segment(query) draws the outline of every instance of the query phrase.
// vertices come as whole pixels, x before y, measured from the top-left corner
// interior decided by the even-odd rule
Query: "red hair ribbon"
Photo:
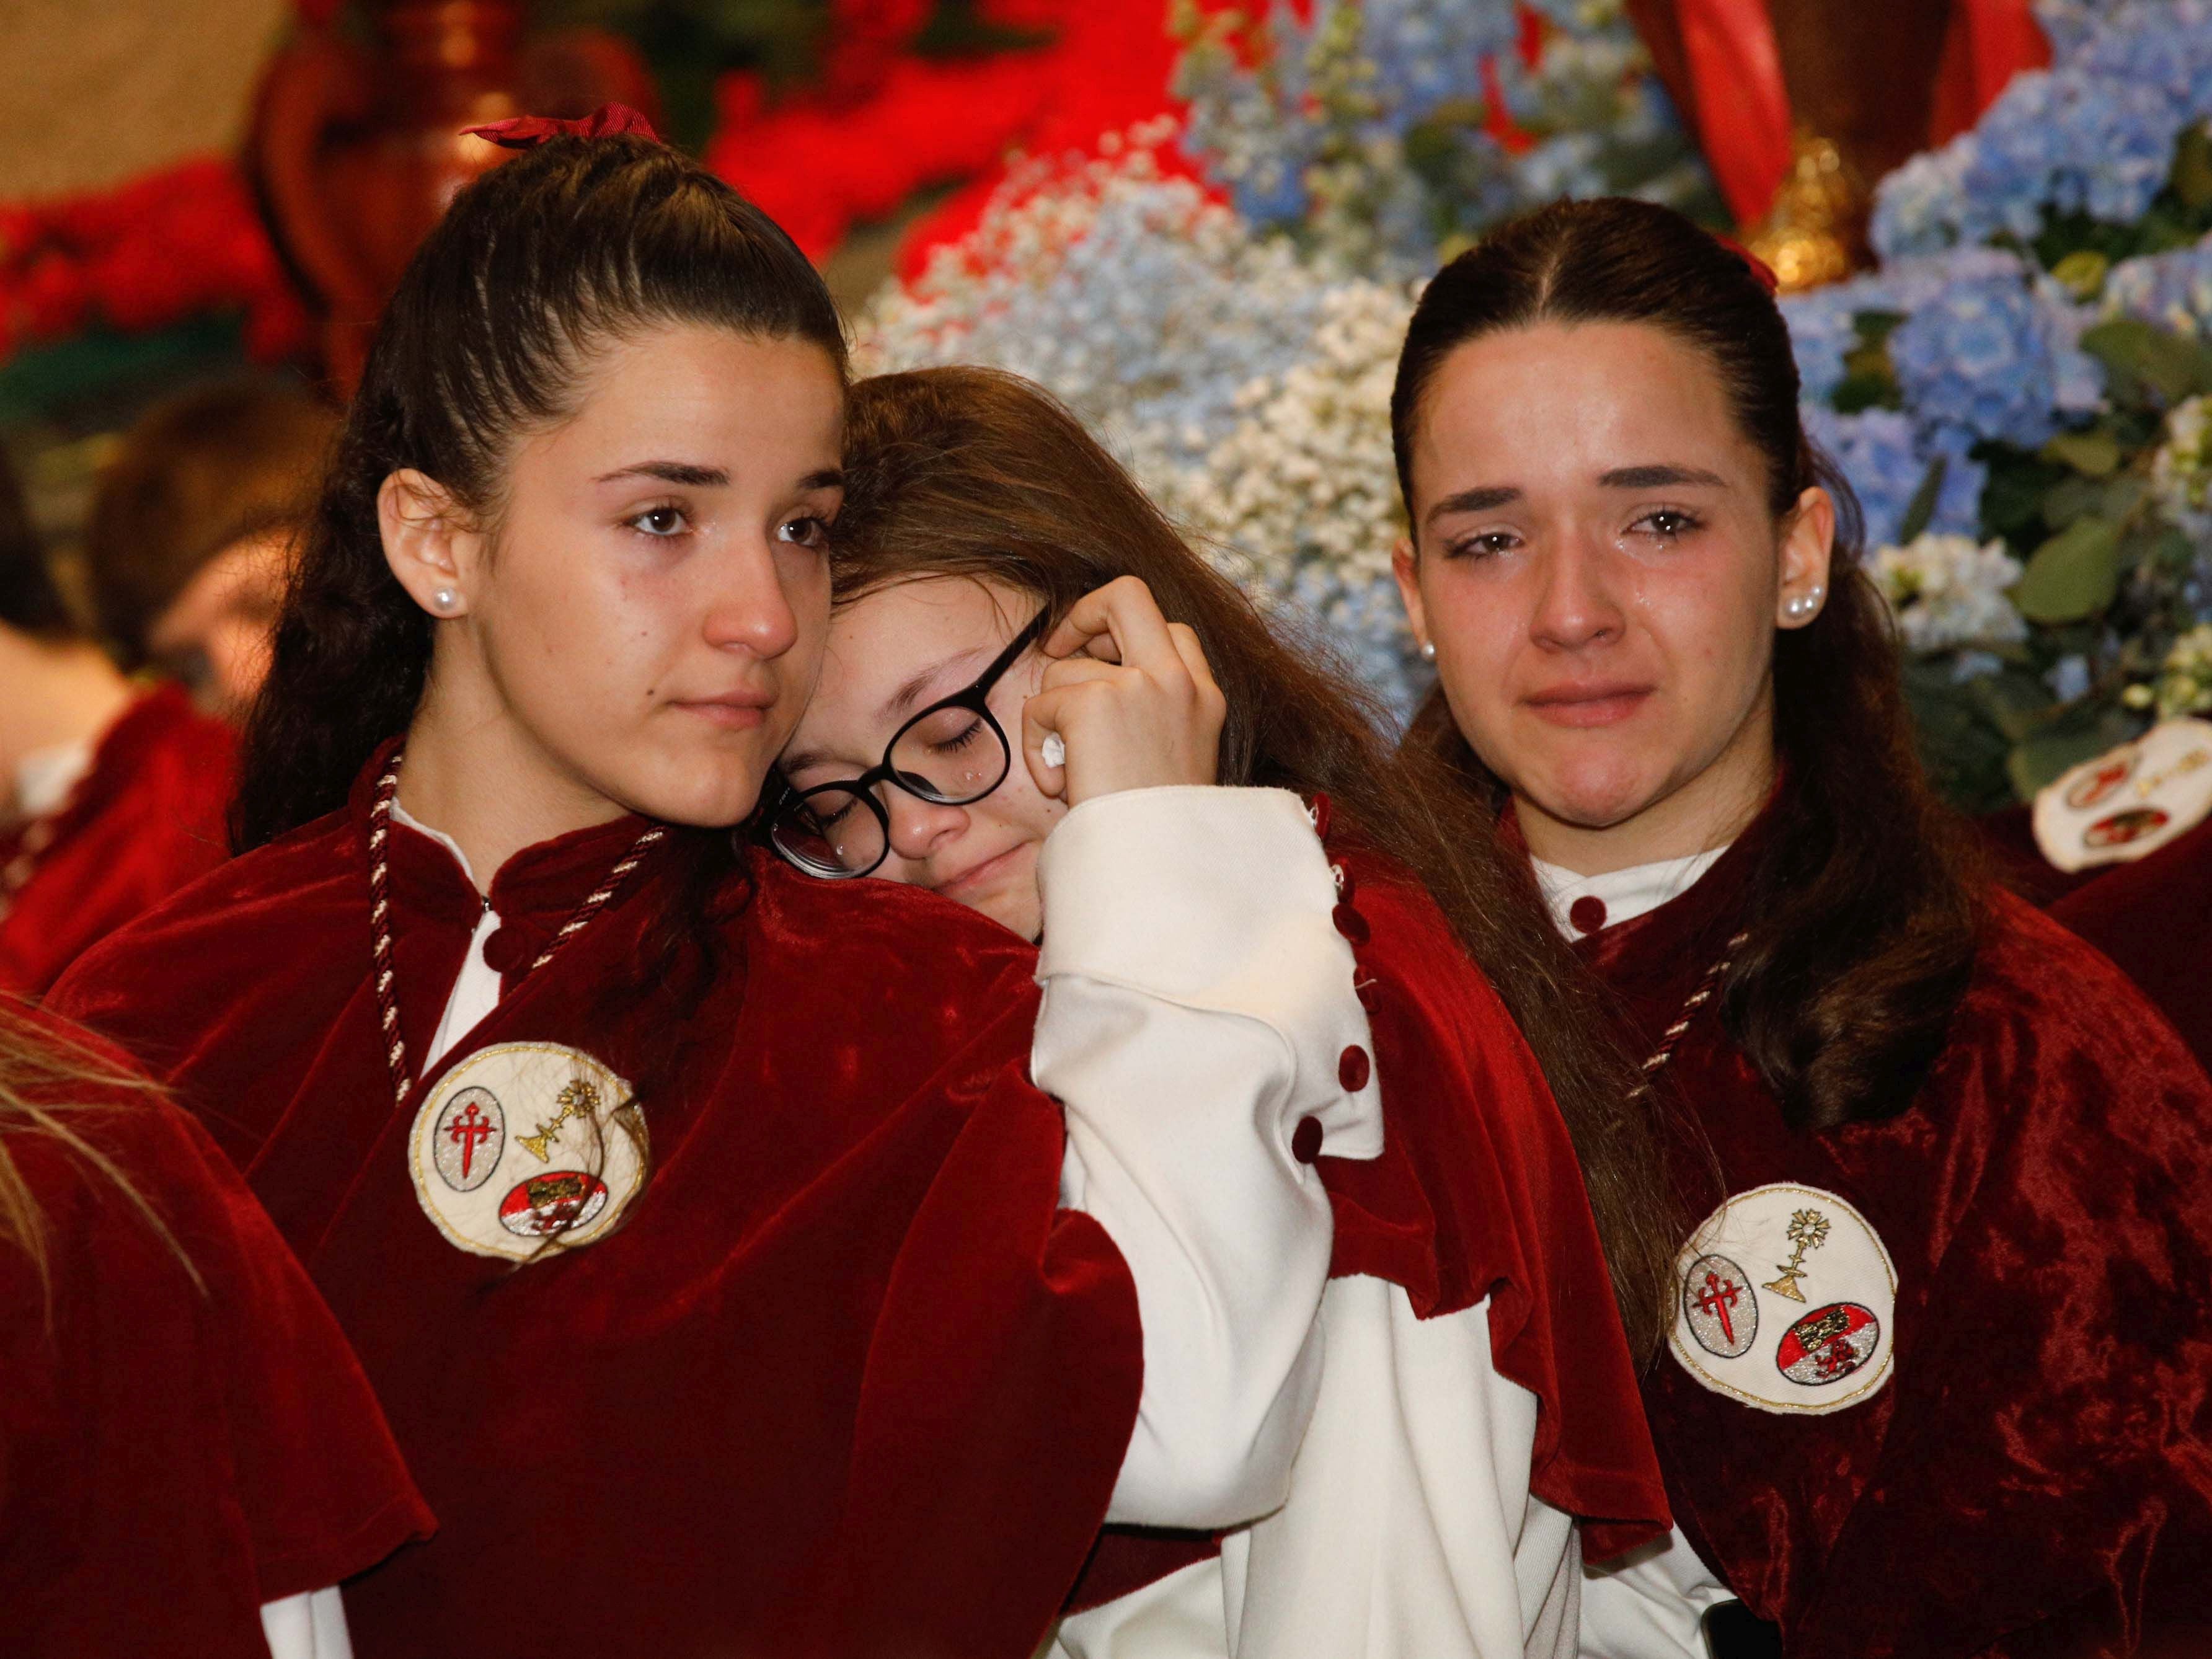
[[[612,102],[602,105],[586,117],[573,118],[527,116],[469,127],[463,131],[507,149],[526,149],[556,136],[571,136],[591,138],[631,133],[658,143],[658,136],[646,116],[629,106]]]
[[[1716,234],[1715,240],[1740,259],[1763,289],[1771,296],[1778,294],[1779,280],[1772,268],[1747,247],[1729,236]]]

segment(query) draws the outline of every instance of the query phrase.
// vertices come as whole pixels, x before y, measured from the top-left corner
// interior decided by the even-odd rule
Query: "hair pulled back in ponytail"
[[[1723,986],[1722,1018],[1796,1127],[1816,1129],[1903,1112],[1941,1048],[1974,963],[1982,886],[1969,830],[1933,796],[1915,753],[1889,611],[1861,566],[1863,521],[1847,483],[1806,437],[1798,410],[1799,381],[1788,331],[1771,295],[1742,256],[1673,210],[1629,198],[1557,204],[1503,227],[1443,270],[1425,291],[1411,324],[1391,401],[1399,479],[1412,510],[1410,459],[1428,388],[1454,349],[1487,334],[1540,324],[1627,323],[1658,327],[1701,354],[1718,375],[1740,429],[1766,460],[1770,507],[1780,521],[1808,487],[1824,486],[1837,503],[1838,528],[1826,605],[1809,626],[1777,632],[1773,659],[1776,750],[1784,776],[1745,907],[1751,936]],[[1443,758],[1498,805],[1505,792],[1456,730],[1439,689],[1425,704],[1407,741]]]
[[[553,137],[495,167],[462,191],[416,252],[385,311],[327,473],[276,635],[272,668],[251,720],[232,828],[234,848],[246,851],[337,807],[378,744],[407,727],[421,696],[431,654],[431,623],[391,574],[382,550],[376,500],[383,480],[398,468],[419,469],[488,525],[497,524],[513,442],[573,414],[580,381],[597,355],[644,329],[696,325],[818,344],[843,373],[847,351],[841,319],[818,274],[775,223],[695,161],[641,136]]]

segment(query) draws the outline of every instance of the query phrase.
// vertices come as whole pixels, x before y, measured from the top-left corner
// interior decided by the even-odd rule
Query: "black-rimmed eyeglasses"
[[[787,786],[769,817],[770,845],[787,862],[808,874],[830,880],[868,876],[884,862],[890,851],[890,814],[880,787],[894,787],[933,805],[965,805],[981,800],[998,788],[1011,770],[1013,752],[1005,731],[988,705],[988,696],[1015,661],[1042,636],[1051,617],[1047,609],[1020,630],[970,685],[915,714],[895,732],[879,763],[859,776],[794,791]]]

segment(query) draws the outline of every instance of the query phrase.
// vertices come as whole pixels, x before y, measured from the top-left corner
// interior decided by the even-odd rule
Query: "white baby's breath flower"
[[[2006,595],[2022,574],[2022,566],[1996,540],[1980,545],[1969,537],[1927,533],[1904,547],[1884,546],[1870,560],[1869,571],[1896,617],[1908,649],[1923,654],[1966,647],[1985,647],[2025,640],[2027,624]]]
[[[1390,384],[1413,301],[1406,287],[1335,276],[1281,238],[1258,238],[1232,210],[1158,166],[1159,132],[1138,132],[1116,153],[1073,167],[1041,163],[1016,171],[967,239],[939,251],[917,283],[879,295],[860,319],[858,362],[866,373],[953,362],[985,362],[1030,377],[1067,403],[1129,465],[1142,486],[1200,537],[1216,562],[1264,606],[1303,611],[1353,668],[1402,712],[1413,697],[1411,646],[1388,566],[1398,519],[1388,412]]]
[[[2168,412],[2165,440],[2154,455],[2152,467],[2153,487],[2160,504],[2172,521],[2200,542],[2212,542],[2212,399],[2198,395],[2179,404]]]
[[[2178,636],[2170,647],[2154,681],[2129,686],[2122,699],[2130,708],[2154,709],[2160,720],[2212,712],[2212,623],[2200,623]]]

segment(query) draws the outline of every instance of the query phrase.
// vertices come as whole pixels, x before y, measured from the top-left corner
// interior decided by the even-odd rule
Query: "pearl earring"
[[[1432,663],[1436,661],[1437,653],[1436,645],[1432,641],[1420,644],[1419,653],[1424,661]]]
[[[440,587],[434,591],[432,596],[433,607],[441,612],[450,611],[457,606],[459,600],[458,592],[451,587]]]

